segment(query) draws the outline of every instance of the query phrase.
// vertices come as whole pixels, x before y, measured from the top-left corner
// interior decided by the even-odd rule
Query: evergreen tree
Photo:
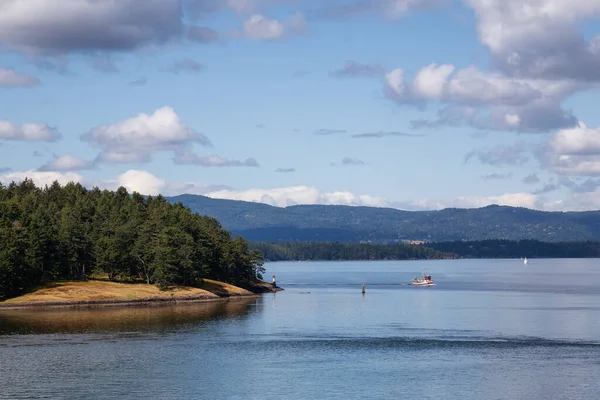
[[[30,179],[18,184],[12,182],[6,186],[0,183],[0,299],[17,295],[44,282],[63,279],[86,279],[91,273],[107,276],[111,281],[156,284],[163,288],[173,285],[199,285],[204,277],[248,284],[258,276],[262,259],[255,251],[249,250],[246,242],[232,237],[215,219],[194,214],[181,204],[169,204],[163,196],[145,197],[137,193],[130,194],[122,186],[115,192],[101,191],[97,188],[88,190],[79,184],[70,183],[63,187],[56,182],[46,188],[37,188]]]

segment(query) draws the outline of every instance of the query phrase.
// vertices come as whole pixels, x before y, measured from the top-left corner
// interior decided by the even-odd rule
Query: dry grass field
[[[131,302],[162,300],[216,299],[221,297],[238,296],[248,296],[254,294],[250,291],[225,283],[206,279],[201,288],[181,287],[175,287],[162,292],[156,285],[136,284],[128,284],[94,280],[82,282],[74,281],[53,283],[33,292],[1,302],[0,306],[4,304],[8,305],[29,304],[33,305],[47,303],[82,303],[110,301]]]

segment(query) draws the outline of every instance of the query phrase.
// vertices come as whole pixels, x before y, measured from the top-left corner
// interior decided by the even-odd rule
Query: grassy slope
[[[102,281],[70,282],[64,282],[54,283],[33,292],[1,302],[0,305],[19,305],[32,304],[39,305],[57,303],[66,304],[70,303],[77,304],[111,302],[135,302],[169,300],[188,300],[213,299],[232,296],[245,296],[254,295],[250,291],[221,282],[206,279],[201,288],[179,287],[164,291],[159,290],[155,285],[135,284],[126,284]]]

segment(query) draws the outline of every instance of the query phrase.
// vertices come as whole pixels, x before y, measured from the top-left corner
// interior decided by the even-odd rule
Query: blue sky
[[[600,209],[600,139],[597,84],[600,79],[600,0],[575,3],[562,0],[507,0],[499,3],[480,0],[346,0],[334,1],[294,0],[6,0],[0,4],[0,181],[5,184],[29,177],[40,185],[71,181],[113,189],[121,185],[144,194],[200,193],[213,197],[258,201],[280,206],[305,203],[389,206],[404,209],[437,209],[447,207],[478,207],[495,203],[551,210]]]

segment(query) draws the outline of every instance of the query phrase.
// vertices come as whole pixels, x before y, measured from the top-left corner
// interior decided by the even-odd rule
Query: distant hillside
[[[217,218],[225,228],[251,241],[278,242],[308,241],[313,242],[356,242],[367,241],[379,243],[419,240],[440,242],[444,241],[498,239],[516,240],[529,239],[552,242],[600,240],[600,211],[580,212],[545,212],[505,206],[492,206],[476,209],[447,209],[439,211],[423,211],[413,212],[386,208],[313,205],[303,205],[280,208],[258,203],[214,199],[196,195],[181,195],[167,199],[172,202],[181,202],[195,212]]]

